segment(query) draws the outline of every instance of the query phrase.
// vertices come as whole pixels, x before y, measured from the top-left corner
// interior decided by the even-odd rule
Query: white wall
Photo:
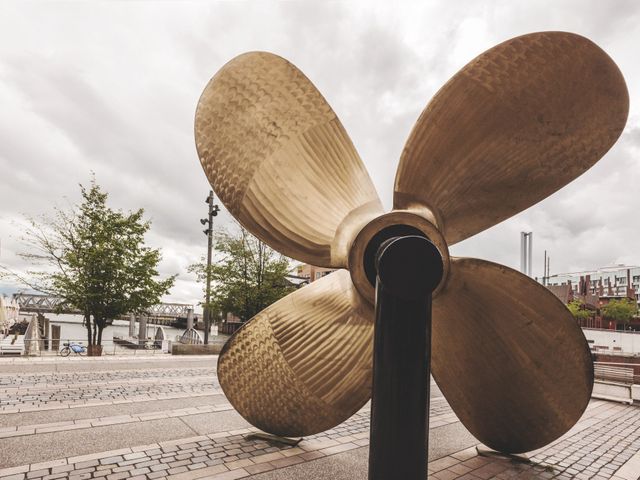
[[[618,351],[613,349],[615,347],[619,347],[623,353],[632,354],[640,354],[640,333],[633,333],[613,331],[603,330],[599,330],[583,329],[583,333],[589,342],[590,347],[596,346],[606,346],[610,348],[607,350],[599,350],[603,353],[617,353]]]

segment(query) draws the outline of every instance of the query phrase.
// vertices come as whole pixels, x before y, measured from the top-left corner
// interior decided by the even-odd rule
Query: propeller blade
[[[338,268],[346,267],[348,244],[363,225],[383,211],[379,198],[365,168],[345,130],[334,112],[312,83],[293,65],[279,56],[263,52],[253,52],[238,56],[225,65],[208,83],[198,103],[195,119],[196,148],[204,170],[214,190],[229,212],[248,230],[276,250],[295,259],[315,265]]]
[[[361,408],[370,398],[372,375],[372,350],[374,317],[372,306],[361,298],[355,289],[346,270],[339,270],[290,294],[259,313],[231,337],[220,354],[218,365],[218,378],[227,397],[235,408],[247,421],[266,432],[283,436],[306,436],[329,429],[347,419]]]
[[[568,309],[544,287],[525,275],[498,264],[471,258],[451,258],[450,272],[443,288],[433,301],[432,371],[435,379],[454,411],[468,430],[481,442],[501,452],[519,453],[536,449],[551,442],[565,433],[579,420],[589,401],[593,384],[593,366],[587,342]]]
[[[539,202],[589,169],[611,148],[623,130],[628,114],[628,93],[622,74],[610,57],[590,40],[574,34],[562,32],[543,32],[526,35],[509,40],[483,53],[467,65],[442,87],[423,111],[408,139],[401,158],[395,181],[394,209],[409,209],[419,204],[433,210],[449,246],[484,230]]]

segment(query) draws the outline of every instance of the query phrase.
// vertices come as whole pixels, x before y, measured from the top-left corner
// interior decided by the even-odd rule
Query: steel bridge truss
[[[18,293],[13,296],[17,301],[21,311],[25,312],[42,313],[54,313],[58,310],[60,313],[79,314],[82,312],[64,305],[64,300],[59,297],[46,295]],[[189,309],[193,309],[193,305],[176,303],[160,303],[149,308],[145,315],[152,317],[165,317],[169,318],[186,317]]]

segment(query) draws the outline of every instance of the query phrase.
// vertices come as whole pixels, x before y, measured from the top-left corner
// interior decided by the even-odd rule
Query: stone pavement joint
[[[98,479],[109,480],[170,478],[175,480],[241,478],[302,463],[356,449],[368,444],[369,410],[363,409],[344,423],[328,431],[305,438],[296,447],[250,437],[258,429],[250,428],[177,439],[135,447],[32,464],[0,470],[2,480],[50,480],[66,478],[70,480]],[[613,408],[607,403],[602,403],[588,411],[580,422],[589,425],[534,453],[531,461],[484,452],[480,454],[475,446],[429,462],[429,478],[440,480],[514,479],[518,478],[590,479],[637,480],[640,475],[640,453],[631,451],[639,431],[640,409],[636,407]],[[631,445],[626,446],[619,443],[626,438]],[[449,415],[443,408],[440,415]],[[602,416],[608,410],[610,417]]]
[[[168,478],[180,480],[201,479],[231,480],[283,469],[293,471],[322,463],[324,458],[345,458],[351,455],[366,457],[369,440],[369,410],[364,408],[342,424],[325,432],[305,438],[296,447],[249,436],[257,429],[244,428],[155,442],[152,437],[145,437],[145,445],[113,444],[128,447],[102,452],[85,454],[15,466],[5,463],[0,453],[0,473],[2,480],[151,480]],[[149,362],[138,362],[138,368],[96,372],[96,385],[86,381],[86,374],[66,373],[27,374],[19,380],[17,375],[0,375],[0,405],[6,406],[4,419],[11,419],[11,409],[19,410],[18,404],[28,411],[53,410],[46,423],[5,427],[0,430],[0,445],[10,446],[12,441],[21,446],[19,436],[32,435],[43,440],[56,431],[62,439],[68,430],[134,423],[128,431],[145,427],[143,422],[202,414],[213,415],[232,408],[227,402],[166,410],[57,421],[55,409],[88,407],[160,400],[169,398],[184,399],[211,394],[212,387],[217,388],[215,372],[208,362],[206,369],[197,366],[181,369],[166,361],[166,368],[147,369]],[[430,479],[442,480],[515,479],[639,480],[640,474],[640,408],[598,400],[591,402],[582,418],[566,435],[551,444],[528,454],[530,461],[523,461],[497,454],[478,451],[476,446],[455,452],[451,448],[429,462]],[[459,421],[443,397],[431,399],[430,426],[433,435],[454,429]],[[85,392],[87,396],[76,403],[62,392],[70,386]],[[208,375],[209,383],[200,391],[197,382]],[[109,395],[96,395],[101,390],[109,390]],[[34,458],[44,460],[51,457],[40,456]],[[97,415],[92,409],[87,415]]]

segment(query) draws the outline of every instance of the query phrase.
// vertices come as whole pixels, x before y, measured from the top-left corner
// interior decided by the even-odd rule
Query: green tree
[[[144,236],[150,227],[150,222],[143,220],[143,209],[128,213],[114,210],[107,206],[108,195],[92,180],[90,188],[81,187],[82,203],[66,210],[56,208],[52,217],[43,216],[36,219],[31,218],[24,237],[31,250],[20,255],[34,265],[45,268],[28,271],[26,276],[12,274],[23,283],[37,291],[63,298],[58,310],[77,309],[83,313],[89,345],[101,345],[103,331],[109,321],[130,313],[141,313],[158,302],[174,283],[175,275],[163,280],[157,280],[157,266],[161,258],[160,250],[144,246]]]
[[[583,321],[591,317],[592,313],[587,309],[583,308],[583,303],[578,300],[573,300],[566,306],[570,311],[576,320],[580,320]]]
[[[636,303],[630,299],[625,298],[620,300],[611,300],[606,304],[600,308],[602,314],[604,318],[616,321],[626,325],[636,315],[638,311]]]
[[[275,251],[241,227],[238,233],[219,232],[215,239],[215,249],[217,253],[214,257],[210,272],[212,284],[210,305],[202,304],[205,308],[209,307],[215,316],[230,312],[245,322],[265,308],[295,289],[285,278],[290,267],[288,258]],[[189,267],[190,271],[196,273],[200,281],[206,282],[207,272],[206,262],[202,261]]]

